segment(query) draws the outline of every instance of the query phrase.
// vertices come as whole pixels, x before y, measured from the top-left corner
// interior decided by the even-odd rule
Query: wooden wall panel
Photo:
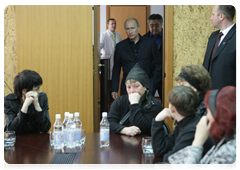
[[[165,48],[164,50],[165,56],[164,54],[165,58],[164,60],[165,62],[165,66],[164,64],[166,76],[164,82],[164,108],[168,108],[169,103],[168,103],[167,99],[169,91],[173,88],[173,6],[171,5],[166,5],[164,8],[165,13],[164,14],[165,27],[164,28],[164,35],[165,45],[164,43]],[[169,126],[171,131],[173,130],[172,121],[170,118],[166,118],[165,120],[166,122]]]
[[[80,118],[83,123],[83,127],[88,132],[93,132],[93,60],[92,37],[92,6],[74,5],[76,6],[62,6],[16,6],[17,20],[17,41],[18,71],[22,71],[24,69],[29,69],[37,71],[43,77],[43,82],[42,91],[47,92],[49,103],[49,110],[52,127],[55,121],[55,114],[61,114],[63,119],[65,110],[72,113],[77,111],[80,112]]]

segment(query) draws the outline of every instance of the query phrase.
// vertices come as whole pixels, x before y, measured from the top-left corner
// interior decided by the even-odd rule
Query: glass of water
[[[81,136],[81,145],[85,145],[86,135],[85,131],[86,130],[82,129]]]
[[[142,149],[144,154],[151,154],[149,155],[153,154],[152,143],[152,138],[150,137],[143,137],[142,140]]]
[[[8,131],[4,132],[4,147],[10,147],[15,145],[16,140],[16,136],[15,131]]]
[[[49,132],[49,137],[50,145],[53,146],[54,146],[54,132],[52,131]]]

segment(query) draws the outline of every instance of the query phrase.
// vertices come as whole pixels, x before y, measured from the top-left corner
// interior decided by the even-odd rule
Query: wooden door
[[[146,34],[149,29],[147,21],[147,19],[150,14],[150,6],[148,5],[107,5],[107,12],[106,10],[107,16],[107,20],[110,18],[114,18],[116,21],[117,22],[116,27],[116,31],[120,33],[122,37],[123,40],[127,38],[127,35],[124,28],[124,22],[129,18],[135,18],[138,20],[140,27],[140,31],[138,32],[142,35]],[[121,82],[123,75],[122,70],[121,73],[119,84],[119,87],[118,96],[120,96],[120,88]]]
[[[43,82],[42,91],[47,93],[48,98],[50,119],[53,127],[55,120],[55,114],[61,114],[63,120],[65,111],[73,112],[80,112],[80,118],[83,124],[83,128],[88,132],[93,132],[93,64],[92,19],[92,6],[78,5],[71,6],[67,5],[32,6],[16,6],[17,34],[17,46],[18,68],[18,72],[24,69],[29,69],[34,70],[42,76]]]

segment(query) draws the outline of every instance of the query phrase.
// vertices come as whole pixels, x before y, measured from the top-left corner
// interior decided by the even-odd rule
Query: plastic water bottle
[[[76,136],[76,132],[75,128],[76,126],[73,120],[73,114],[70,113],[69,115],[69,119],[67,125],[67,135],[68,133],[66,141],[66,146],[69,148],[74,148],[75,146]]]
[[[100,123],[100,147],[108,147],[110,142],[109,140],[110,138],[109,139],[110,135],[110,131],[109,124],[107,117],[107,112],[103,112],[102,115],[102,119]]]
[[[75,112],[74,115],[75,119],[74,117],[75,128],[76,134],[76,138],[75,145],[77,146],[81,146],[81,136],[82,128],[82,124],[79,117],[79,112]]]
[[[63,133],[63,129],[61,120],[61,116],[60,114],[56,114],[55,118],[56,116],[56,119],[53,127],[54,129],[54,148],[57,149],[62,149],[63,139],[64,134]]]
[[[69,112],[65,112],[64,116],[65,114],[65,117],[63,122],[63,126],[64,140],[64,145],[66,145],[67,133],[67,124],[69,117]]]

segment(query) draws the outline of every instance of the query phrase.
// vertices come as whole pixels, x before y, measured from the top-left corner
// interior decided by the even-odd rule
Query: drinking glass
[[[54,146],[54,132],[52,131],[49,132],[49,137],[50,145],[53,146]]]
[[[86,138],[86,134],[84,129],[82,129],[81,136],[81,145],[84,145],[85,143]]]
[[[142,149],[144,154],[153,154],[152,143],[152,138],[150,137],[143,137],[142,140]]]
[[[4,147],[10,147],[15,145],[16,140],[16,136],[15,131],[8,131],[4,132]]]
[[[171,167],[170,163],[164,162],[158,162],[154,164],[154,169],[171,169]]]

